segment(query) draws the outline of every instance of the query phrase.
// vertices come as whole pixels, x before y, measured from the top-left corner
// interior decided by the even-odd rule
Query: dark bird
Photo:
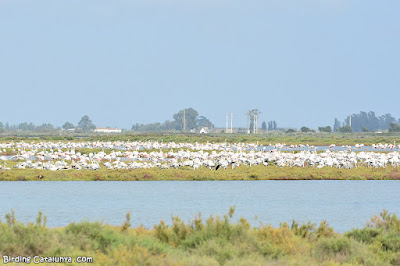
[[[45,177],[43,175],[39,175],[38,178],[39,179],[43,179]]]
[[[219,164],[217,165],[215,170],[217,170],[222,166]]]

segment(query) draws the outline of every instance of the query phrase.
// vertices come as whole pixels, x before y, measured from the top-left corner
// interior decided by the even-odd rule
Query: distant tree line
[[[341,133],[362,132],[366,132],[383,131],[387,130],[389,132],[400,132],[400,118],[398,119],[394,118],[391,114],[385,114],[380,116],[376,116],[375,112],[371,111],[367,112],[362,112],[362,111],[358,114],[353,114],[345,119],[343,122],[335,118],[333,128],[330,126],[324,126],[318,127],[318,131],[326,133],[335,132]],[[305,126],[300,128],[300,132],[309,133],[315,132],[316,131]],[[289,128],[284,132],[289,133],[297,132],[296,129]],[[270,123],[268,123],[268,128],[270,128]],[[263,124],[263,129],[267,126]]]
[[[277,122],[275,121],[269,121],[268,123],[268,127],[267,124],[264,120],[262,123],[261,129],[264,131],[268,131],[279,130],[277,126]]]
[[[376,116],[375,112],[372,111],[366,112],[361,111],[359,114],[352,114],[348,117],[342,122],[335,118],[333,130],[344,133],[349,132],[371,132],[379,130],[388,130],[391,132],[396,132],[396,125],[400,125],[400,118],[396,120],[391,114],[385,114],[380,116]],[[351,127],[350,124],[350,116],[351,118]]]
[[[276,130],[278,129],[277,124],[278,123],[274,120],[275,121],[269,121],[268,124],[268,130]]]
[[[26,132],[34,132],[45,133],[56,132],[62,129],[66,130],[73,129],[78,131],[87,132],[91,131],[96,128],[96,127],[89,117],[86,115],[81,118],[82,119],[78,122],[78,126],[76,128],[71,122],[67,122],[61,127],[56,127],[50,123],[44,123],[40,125],[36,125],[31,122],[29,123],[25,122],[18,124],[10,125],[8,122],[4,124],[0,121],[0,133],[21,131]]]
[[[335,132],[343,133],[360,132],[371,132],[381,130],[391,132],[400,132],[400,118],[396,120],[391,114],[385,114],[377,117],[374,111],[369,111],[351,115],[351,126],[349,116],[343,122],[335,118],[333,128],[330,126],[324,126],[318,127],[318,131],[326,133]],[[198,130],[204,126],[210,129],[214,128],[214,124],[209,119],[204,116],[199,116],[198,112],[192,108],[188,108],[179,111],[173,115],[172,120],[168,120],[162,123],[157,123],[141,124],[137,123],[132,126],[132,130],[144,132],[161,131],[183,131]],[[36,125],[30,121],[12,125],[8,123],[4,123],[0,122],[0,133],[21,131],[26,132],[34,132],[45,133],[56,132],[60,130],[72,130],[76,132],[90,132],[97,128],[89,117],[85,115],[80,120],[76,126],[72,123],[68,121],[64,123],[62,127],[56,127],[50,123],[44,123],[40,125]],[[276,120],[267,122],[263,121],[260,128],[264,131],[282,131],[288,133],[297,132],[292,128],[287,129],[282,128],[278,128]],[[258,116],[260,113],[257,109],[253,109],[246,114],[248,117],[248,129],[251,133],[254,128],[254,116]],[[306,133],[312,133],[316,131],[303,125],[299,131]]]
[[[41,125],[36,125],[32,122],[28,124],[29,123],[25,122],[18,124],[14,125],[10,125],[8,122],[4,124],[0,121],[0,133],[6,132],[9,131],[23,131],[42,132],[48,132],[57,131],[57,129],[53,125],[49,123],[45,123]]]
[[[214,124],[208,119],[204,116],[199,116],[198,112],[192,108],[188,108],[179,111],[173,115],[173,120],[168,120],[163,123],[157,122],[156,123],[142,124],[137,123],[133,125],[131,129],[137,131],[145,132],[154,131],[188,131],[196,129],[199,129],[203,127],[208,127],[209,129],[214,128]]]

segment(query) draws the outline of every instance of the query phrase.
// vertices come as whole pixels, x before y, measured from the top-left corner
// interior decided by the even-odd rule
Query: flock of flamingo
[[[249,167],[257,165],[285,167],[314,167],[318,168],[331,167],[348,169],[362,166],[376,168],[391,166],[400,167],[400,145],[390,144],[374,144],[368,147],[361,144],[337,147],[333,144],[325,147],[324,151],[318,151],[321,147],[306,145],[269,144],[268,146],[262,146],[257,143],[184,143],[147,141],[83,142],[29,142],[11,142],[7,143],[0,143],[0,166],[0,170],[23,169],[36,169],[56,171],[73,169],[78,170],[86,169],[91,170],[97,170],[102,168],[111,169],[139,169],[158,168],[163,169],[183,167],[197,169],[203,167],[215,170],[245,166]],[[82,149],[93,149],[93,152],[83,153],[78,151]],[[13,168],[7,166],[7,161],[15,161]]]

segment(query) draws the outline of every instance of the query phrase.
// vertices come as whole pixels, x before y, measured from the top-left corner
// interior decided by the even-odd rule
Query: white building
[[[206,134],[210,133],[210,129],[209,131],[208,127],[202,127],[200,131],[200,134]]]
[[[97,127],[94,131],[94,132],[103,133],[121,133],[121,129],[119,128],[105,128]]]

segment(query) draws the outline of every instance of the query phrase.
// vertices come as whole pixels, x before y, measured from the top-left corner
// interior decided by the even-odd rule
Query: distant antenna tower
[[[254,134],[257,134],[258,130],[258,117],[260,113],[260,112],[256,109],[252,111],[253,119],[254,120],[253,123],[254,123],[253,126],[253,130]]]
[[[229,133],[228,130],[228,113],[226,113],[226,128],[225,132],[228,133]]]
[[[255,113],[253,113],[253,133],[256,134],[256,118],[257,114]]]
[[[349,125],[351,129],[351,115],[349,115]]]
[[[251,111],[249,111],[246,113],[247,117],[247,134],[250,134],[250,121]]]
[[[256,116],[256,134],[258,131],[258,113]]]
[[[231,128],[230,133],[233,133],[233,113],[231,113]]]

